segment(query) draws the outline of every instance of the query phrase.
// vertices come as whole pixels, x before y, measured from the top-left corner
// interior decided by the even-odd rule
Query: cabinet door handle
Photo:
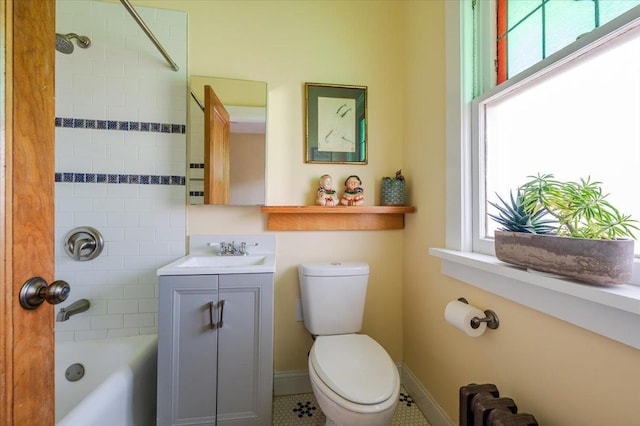
[[[225,301],[224,299],[218,302],[220,306],[220,320],[218,323],[218,328],[222,328],[223,324],[224,309]]]
[[[208,303],[209,315],[210,323],[210,327],[211,329],[215,329],[216,328],[216,324],[214,323],[213,316],[213,309],[214,305],[213,301],[212,301]]]

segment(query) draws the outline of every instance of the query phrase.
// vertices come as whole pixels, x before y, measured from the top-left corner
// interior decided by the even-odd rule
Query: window
[[[497,0],[497,82],[501,83],[573,42],[581,36],[607,23],[627,11],[640,4],[640,0],[525,0]]]
[[[568,285],[564,282],[504,265],[492,256],[492,243],[487,254],[478,253],[478,247],[474,247],[473,234],[478,228],[479,190],[478,180],[480,164],[478,150],[472,150],[472,125],[471,103],[475,89],[483,84],[485,89],[491,85],[488,75],[480,76],[474,72],[474,28],[490,21],[495,22],[495,7],[483,12],[486,19],[474,22],[472,4],[489,4],[489,1],[445,1],[446,45],[446,127],[447,185],[446,248],[431,247],[428,253],[441,259],[442,273],[486,291],[625,344],[640,350],[640,334],[636,332],[640,326],[640,286],[629,285],[606,287],[583,285]],[[577,41],[578,46],[569,47],[574,52],[603,36],[610,30],[637,19],[640,13],[638,8],[625,15],[594,31]],[[499,88],[491,89],[493,94],[525,80],[518,74]],[[547,66],[560,60],[555,53],[541,63]],[[478,55],[492,63],[496,56]],[[495,31],[495,27],[488,26],[487,32]],[[532,69],[541,70],[540,63]]]
[[[506,68],[510,70],[535,63],[509,81],[482,94],[476,99],[472,116],[476,120],[472,131],[475,150],[473,161],[477,166],[473,178],[477,203],[474,207],[474,251],[492,253],[492,236],[496,226],[486,215],[490,208],[486,201],[496,201],[495,193],[505,196],[532,175],[549,172],[561,179],[576,180],[589,177],[603,183],[603,189],[610,194],[609,200],[623,212],[640,220],[640,199],[635,196],[640,175],[640,131],[640,40],[640,6],[614,19],[611,13],[603,14],[606,5],[621,2],[593,1],[601,13],[592,18],[592,25],[600,25],[605,18],[610,22],[559,49],[560,45],[571,38],[562,33],[559,41],[554,41],[552,32],[548,27],[562,16],[567,20],[568,4],[580,4],[584,1],[561,2],[563,7],[555,6],[556,0],[537,1],[510,1],[521,6],[538,4],[531,11],[517,10],[515,21],[498,40],[498,53],[500,44],[507,40]],[[526,19],[532,19],[540,13],[541,30],[537,25],[525,25]],[[523,40],[540,41],[535,48],[527,49]],[[576,25],[576,31],[580,36],[586,25]],[[541,61],[535,55],[546,56],[553,48],[554,52]],[[523,32],[527,27],[533,36],[526,36]],[[515,55],[516,51],[526,51],[527,55]],[[624,5],[640,3],[635,1],[625,1]],[[640,244],[636,244],[636,251],[640,254]]]

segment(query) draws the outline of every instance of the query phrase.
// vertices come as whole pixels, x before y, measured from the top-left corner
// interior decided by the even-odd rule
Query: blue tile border
[[[186,176],[152,175],[124,174],[88,173],[64,172],[55,172],[55,183],[97,183],[120,184],[164,185],[176,185],[185,186]]]
[[[141,122],[125,121],[107,120],[89,119],[71,118],[55,117],[55,127],[83,129],[94,129],[107,130],[130,131],[151,132],[180,134],[186,134],[186,125],[182,124],[161,123],[151,122]]]

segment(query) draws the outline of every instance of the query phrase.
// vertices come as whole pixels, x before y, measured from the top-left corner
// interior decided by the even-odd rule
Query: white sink
[[[267,257],[258,255],[253,255],[251,256],[188,256],[182,259],[182,262],[178,262],[175,266],[181,268],[215,267],[232,267],[258,265],[263,265]]]
[[[222,256],[202,254],[187,255],[163,267],[158,270],[158,275],[194,275],[217,274],[258,273],[271,273],[275,272],[275,254],[259,254],[243,256]]]

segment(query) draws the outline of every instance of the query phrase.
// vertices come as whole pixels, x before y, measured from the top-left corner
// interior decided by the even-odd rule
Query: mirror
[[[266,116],[267,86],[265,82],[198,76],[191,76],[190,86],[191,92],[188,113],[188,177],[187,181],[190,204],[204,204],[206,198],[209,204],[250,205],[264,205],[266,189]],[[209,85],[229,115],[228,160],[224,166],[227,170],[222,174],[228,181],[228,196],[222,198],[212,193],[205,197],[205,170],[211,175],[214,165],[205,165],[205,137],[209,137],[205,133],[205,87]],[[220,190],[207,184],[209,192]]]

